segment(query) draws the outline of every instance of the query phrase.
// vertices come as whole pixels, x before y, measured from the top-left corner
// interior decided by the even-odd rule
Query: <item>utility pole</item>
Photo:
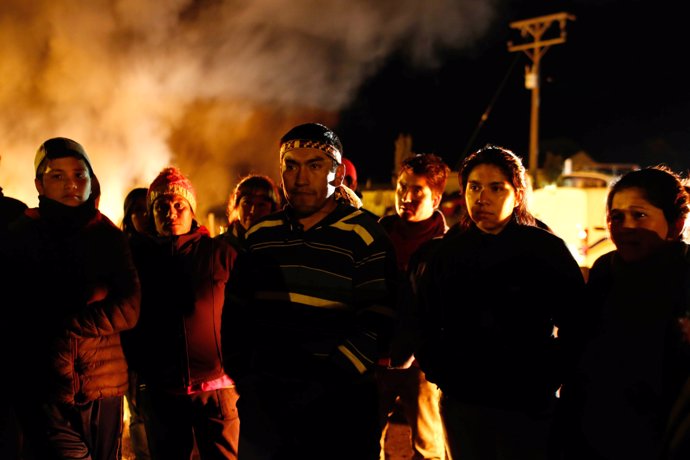
[[[511,28],[519,30],[522,37],[531,37],[534,41],[516,45],[511,41],[507,42],[509,52],[524,51],[532,61],[532,66],[525,66],[525,87],[531,90],[531,108],[529,154],[529,164],[528,171],[531,176],[533,186],[537,186],[538,154],[539,113],[540,96],[539,89],[540,84],[539,73],[541,58],[552,45],[560,44],[566,42],[566,24],[568,20],[575,20],[575,16],[564,12],[553,14],[509,23]],[[554,24],[558,25],[559,34],[552,38],[543,38],[544,34],[551,29]]]

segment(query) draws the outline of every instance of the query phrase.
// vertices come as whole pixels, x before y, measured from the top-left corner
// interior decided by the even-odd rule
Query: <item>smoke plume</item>
[[[334,125],[339,111],[351,101],[363,81],[370,77],[390,54],[401,50],[421,65],[433,64],[439,49],[464,47],[480,36],[491,19],[493,1],[477,0],[113,0],[3,0],[0,9],[0,142],[0,181],[5,193],[35,207],[38,198],[33,183],[33,157],[37,147],[49,137],[63,136],[75,139],[87,149],[102,186],[101,210],[118,223],[124,196],[131,187],[147,185],[164,166],[177,164],[197,187],[201,221],[204,211],[221,205],[242,174],[256,171],[278,179],[277,138],[298,122],[318,121]]]

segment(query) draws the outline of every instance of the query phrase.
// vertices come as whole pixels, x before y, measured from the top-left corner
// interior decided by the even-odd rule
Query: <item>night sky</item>
[[[469,152],[489,142],[513,149],[528,164],[531,92],[524,87],[524,68],[532,62],[524,52],[508,52],[507,42],[529,43],[508,25],[513,21],[562,12],[572,13],[577,19],[567,22],[567,42],[550,47],[541,60],[540,165],[546,151],[566,157],[583,150],[599,162],[631,162],[643,165],[665,163],[683,174],[690,166],[690,80],[684,70],[690,43],[686,18],[679,3],[643,1],[498,1],[497,13],[485,36],[471,47],[443,53],[443,61],[436,67],[415,65],[402,53],[392,55],[375,76],[364,83],[355,100],[342,114],[338,128],[344,141],[346,154],[353,159],[362,177],[385,183],[391,174],[395,138],[402,132],[412,136],[414,153],[438,153],[453,167]],[[493,101],[488,119],[479,127],[480,117]]]

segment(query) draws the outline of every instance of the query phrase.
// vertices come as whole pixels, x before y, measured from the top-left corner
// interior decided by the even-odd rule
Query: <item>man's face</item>
[[[323,208],[329,201],[335,190],[336,186],[340,185],[344,172],[344,167],[341,165],[333,172],[333,160],[321,150],[309,148],[299,148],[286,152],[281,162],[281,170],[282,184],[287,201],[300,217],[310,216]]]
[[[404,220],[412,222],[419,222],[430,218],[440,202],[441,197],[434,195],[427,182],[427,178],[422,175],[417,175],[405,169],[399,176],[397,181],[395,202],[397,214]]]
[[[87,201],[91,193],[91,177],[86,162],[82,159],[70,156],[66,157],[47,160],[47,166],[45,171],[40,179],[35,179],[35,184],[38,194],[68,206],[75,207]]]
[[[153,207],[153,212],[156,230],[158,234],[162,236],[181,235],[188,233],[191,229],[193,220],[193,213],[188,201],[184,198],[178,195],[163,195],[154,202]]]

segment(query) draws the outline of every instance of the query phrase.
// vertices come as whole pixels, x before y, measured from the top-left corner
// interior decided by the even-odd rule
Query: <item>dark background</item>
[[[690,30],[680,2],[650,1],[498,1],[498,14],[485,37],[471,48],[444,52],[442,63],[436,67],[419,68],[401,54],[392,55],[374,77],[365,82],[353,103],[342,112],[337,128],[345,147],[345,155],[351,158],[357,167],[361,182],[368,178],[375,182],[388,182],[392,170],[395,140],[400,133],[412,136],[414,152],[439,154],[454,168],[467,153],[489,143],[501,145],[515,151],[528,166],[531,93],[524,85],[524,67],[532,62],[525,52],[508,52],[508,40],[517,44],[533,42],[532,37],[522,38],[509,22],[561,12],[571,13],[576,19],[567,23],[566,43],[552,46],[541,59],[540,118],[539,130],[540,166],[548,152],[566,157],[582,150],[599,162],[637,163],[643,166],[664,163],[683,173],[690,167],[690,131],[690,88],[686,68]],[[480,126],[480,116],[490,107],[488,119]]]

